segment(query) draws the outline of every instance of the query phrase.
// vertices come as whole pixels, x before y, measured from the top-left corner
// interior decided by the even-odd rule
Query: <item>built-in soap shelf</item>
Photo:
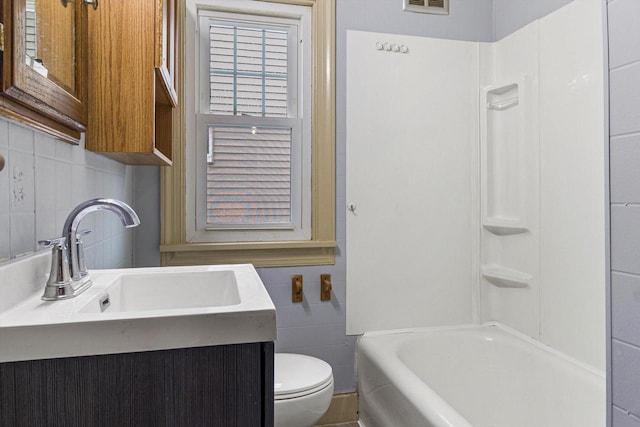
[[[497,264],[487,264],[481,266],[481,276],[493,285],[502,288],[525,288],[529,286],[532,276],[529,274],[516,270],[511,269]]]
[[[528,232],[525,219],[526,207],[526,196],[525,185],[527,165],[525,155],[529,115],[529,78],[525,76],[520,79],[499,83],[483,88],[481,96],[481,182],[482,226],[495,235],[508,235]]]
[[[529,230],[525,227],[524,227],[521,220],[517,219],[515,220],[502,218],[497,220],[495,218],[491,218],[483,223],[483,227],[490,232],[496,235],[507,235],[518,234],[523,233]]]
[[[516,95],[516,97],[500,100],[493,102],[489,102],[487,105],[488,110],[503,111],[519,105],[519,99]]]

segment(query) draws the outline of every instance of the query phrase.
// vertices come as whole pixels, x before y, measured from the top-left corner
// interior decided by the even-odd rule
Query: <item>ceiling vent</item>
[[[411,12],[448,15],[449,13],[449,0],[403,0],[403,10]]]

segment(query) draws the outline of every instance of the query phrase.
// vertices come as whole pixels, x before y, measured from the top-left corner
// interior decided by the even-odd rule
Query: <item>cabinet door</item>
[[[81,427],[198,426],[244,427],[273,427],[274,416],[273,375],[273,342],[266,342],[155,351],[0,363],[0,425],[16,427],[47,426]]]
[[[154,44],[155,6],[152,0],[138,0],[134,1],[101,1],[99,13],[89,13],[89,40],[92,48],[89,52],[89,68],[92,79],[89,83],[89,123],[86,136],[87,148],[99,152],[127,153],[148,152],[153,144],[154,136]]]
[[[171,37],[175,22],[174,17],[169,21],[164,12],[173,10],[176,1],[147,0],[102,2],[99,13],[89,12],[89,73],[92,79],[89,83],[89,121],[86,138],[86,148],[128,164],[171,165],[172,108],[176,105],[175,90],[167,64],[176,65],[169,53],[175,49]]]
[[[87,122],[86,97],[86,62],[87,6],[80,0],[71,2],[60,0],[2,0],[2,19],[4,26],[5,43],[2,61],[2,81],[1,94],[5,99],[0,105],[1,109],[7,109],[21,112],[24,107],[76,131],[83,131]],[[13,118],[21,119],[14,115],[6,114]]]
[[[165,92],[156,96],[156,100],[161,103],[165,103],[173,107],[177,107],[176,79],[177,63],[177,43],[178,39],[177,30],[177,0],[156,0],[156,42],[155,46],[156,58],[156,68],[157,76],[161,83],[161,89]]]

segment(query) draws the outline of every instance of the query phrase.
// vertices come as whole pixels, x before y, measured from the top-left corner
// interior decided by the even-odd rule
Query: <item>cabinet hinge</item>
[[[0,51],[4,52],[4,27],[3,23],[0,23]]]

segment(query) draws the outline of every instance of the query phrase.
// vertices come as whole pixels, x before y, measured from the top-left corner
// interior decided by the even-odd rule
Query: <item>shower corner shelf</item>
[[[522,234],[530,230],[522,225],[510,224],[488,223],[483,223],[483,228],[484,228],[493,234],[501,236],[507,235]]]
[[[526,273],[511,269],[495,264],[481,265],[481,276],[493,285],[500,288],[527,288],[532,278],[532,276]]]
[[[519,105],[519,97],[514,97],[505,100],[487,103],[487,109],[497,111],[504,111]]]
[[[524,233],[528,231],[525,225],[527,201],[527,173],[530,167],[526,159],[528,138],[530,102],[530,76],[523,75],[519,78],[497,83],[483,88],[481,94],[481,136],[480,140],[481,170],[481,206],[483,227],[490,232],[500,236]]]

